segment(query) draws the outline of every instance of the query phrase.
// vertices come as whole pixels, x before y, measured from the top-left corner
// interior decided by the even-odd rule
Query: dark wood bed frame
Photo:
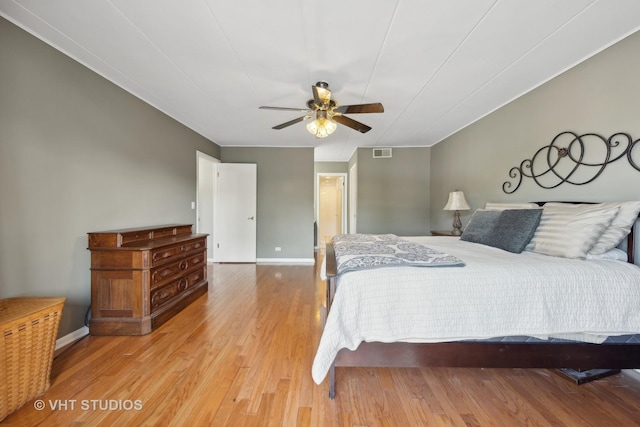
[[[557,369],[566,368],[580,371],[640,368],[640,344],[594,344],[578,342],[572,343],[513,343],[491,342],[397,343],[363,342],[355,351],[343,349],[339,351],[329,372],[330,382],[329,398],[335,398],[335,367],[461,367],[496,368],[542,368]],[[337,278],[335,253],[332,243],[326,243],[326,294],[327,314],[330,309],[336,287]],[[634,225],[627,239],[627,248],[628,262],[634,263]]]

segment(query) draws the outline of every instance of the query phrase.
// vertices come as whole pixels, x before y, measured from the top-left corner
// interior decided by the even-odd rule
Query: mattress
[[[344,347],[354,351],[362,341],[394,342],[444,342],[465,340],[510,339],[525,337],[542,340],[556,338],[600,343],[610,337],[640,334],[640,268],[632,264],[613,260],[572,260],[526,252],[515,254],[488,246],[462,241],[456,238],[424,236],[409,239],[462,259],[466,266],[449,268],[389,267],[346,273],[339,278],[334,298],[312,367],[312,375],[316,384],[322,382],[338,351]]]

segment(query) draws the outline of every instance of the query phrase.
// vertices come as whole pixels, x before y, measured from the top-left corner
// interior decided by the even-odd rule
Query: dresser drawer
[[[127,245],[132,243],[141,242],[151,239],[152,233],[149,231],[140,230],[138,231],[127,232],[121,234],[121,245]]]
[[[172,279],[199,265],[202,266],[206,266],[206,252],[202,250],[195,254],[151,269],[150,284],[150,288],[153,289],[162,285]]]
[[[184,277],[173,281],[166,285],[158,288],[151,291],[151,296],[150,301],[152,313],[166,303],[170,301],[183,292],[200,283],[206,279],[206,264],[203,267],[190,273]]]
[[[160,239],[173,236],[176,234],[176,227],[169,227],[165,228],[160,228],[153,230],[152,239]]]
[[[151,265],[155,266],[169,262],[173,259],[181,258],[192,252],[200,250],[205,247],[206,241],[204,238],[180,243],[170,246],[165,246],[151,251]]]

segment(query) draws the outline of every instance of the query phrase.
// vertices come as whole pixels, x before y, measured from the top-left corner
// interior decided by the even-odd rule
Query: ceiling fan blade
[[[346,105],[338,106],[334,111],[338,113],[346,114],[363,113],[384,113],[384,106],[380,103],[368,103],[370,104]]]
[[[296,108],[280,107],[264,106],[260,106],[259,109],[275,110],[290,111],[307,112],[309,112],[312,111],[307,108]]]
[[[367,133],[372,128],[364,124],[356,121],[348,117],[340,115],[336,115],[331,118],[336,122],[349,127],[358,131],[362,133]]]
[[[273,127],[272,129],[276,129],[279,130],[292,125],[300,122],[307,118],[309,116],[303,116],[290,121],[289,121]]]
[[[318,82],[317,84],[312,86],[312,90],[315,104],[319,106],[329,105],[331,98],[331,92],[328,88],[328,84],[324,82]]]

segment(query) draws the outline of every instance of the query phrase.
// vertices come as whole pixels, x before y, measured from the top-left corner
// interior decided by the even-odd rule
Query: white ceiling
[[[640,1],[636,0],[323,0],[135,0],[1,0],[0,14],[108,79],[221,146],[315,147],[316,161],[346,161],[360,146],[430,146],[632,33],[640,29]],[[328,81],[334,97],[340,104],[380,102],[386,107],[383,114],[359,114],[349,116],[374,128],[365,135],[343,126],[326,139],[317,139],[307,132],[303,122],[278,131],[270,127],[303,115],[292,111],[258,110],[261,105],[304,108],[311,96],[311,85],[320,80]]]

